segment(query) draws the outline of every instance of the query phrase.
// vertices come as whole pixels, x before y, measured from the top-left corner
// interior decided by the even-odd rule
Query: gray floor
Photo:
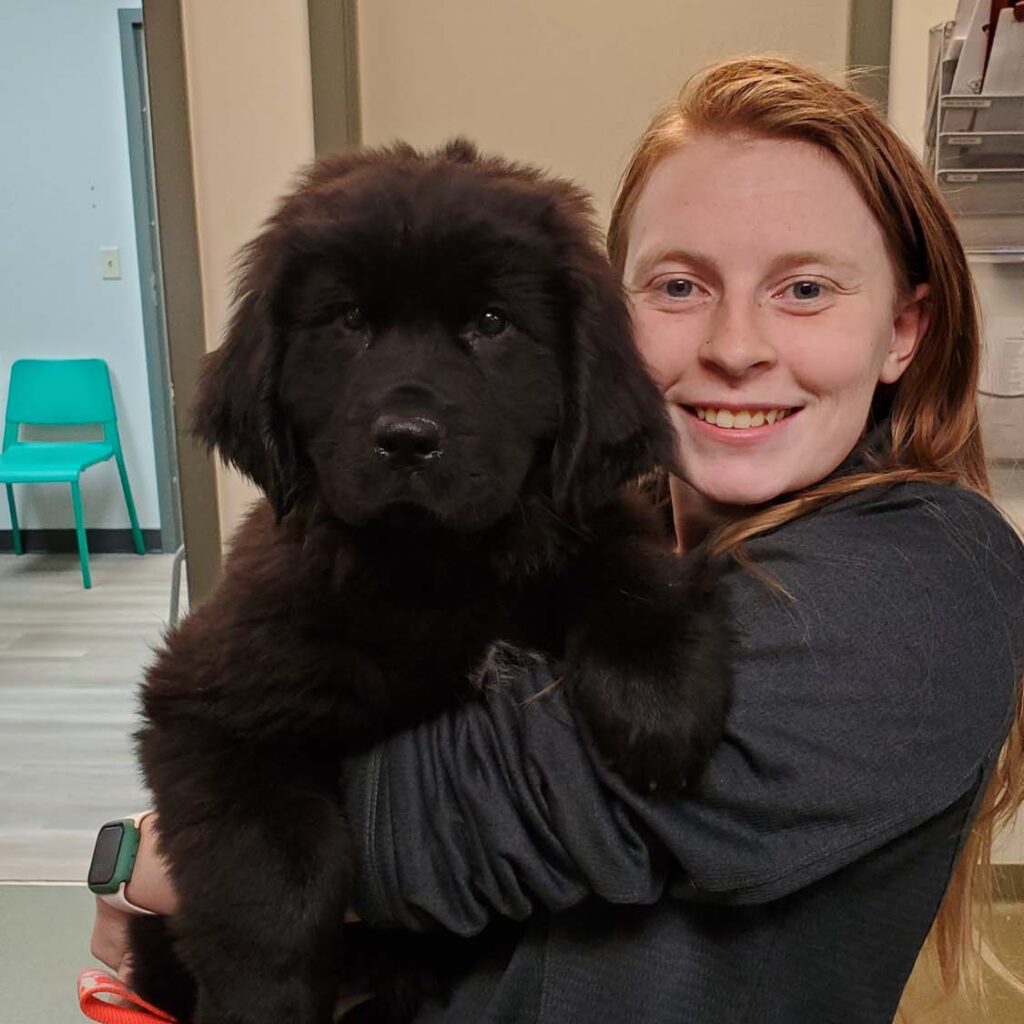
[[[99,823],[146,806],[147,798],[137,777],[130,737],[134,724],[135,692],[143,666],[160,636],[169,610],[171,555],[94,555],[91,559],[93,589],[83,590],[76,556],[0,555],[0,1023],[14,1024],[80,1024],[84,1019],[76,1003],[76,979],[80,969],[96,965],[88,952],[94,901],[82,882]]]
[[[141,672],[162,632],[168,615],[171,562],[170,555],[96,555],[92,557],[93,589],[82,589],[75,556],[0,555],[0,880],[80,881],[100,822],[146,806],[146,797],[137,776],[130,738],[134,723],[135,693]]]

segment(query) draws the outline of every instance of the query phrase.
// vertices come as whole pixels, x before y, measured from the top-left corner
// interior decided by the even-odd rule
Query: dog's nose
[[[429,418],[394,415],[381,415],[375,422],[373,428],[373,440],[378,454],[397,466],[416,467],[439,455],[441,451],[442,431],[438,423]]]

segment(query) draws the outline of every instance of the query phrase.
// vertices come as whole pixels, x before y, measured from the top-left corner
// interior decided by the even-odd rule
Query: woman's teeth
[[[703,408],[695,408],[695,412],[698,418],[718,427],[733,429],[744,429],[762,426],[766,424],[770,425],[785,418],[793,410],[787,409],[762,410],[750,411],[746,410],[734,411],[725,409]]]

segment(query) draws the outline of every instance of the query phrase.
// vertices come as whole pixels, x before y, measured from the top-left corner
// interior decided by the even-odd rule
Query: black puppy
[[[642,517],[618,496],[622,485],[660,463],[671,465],[675,442],[659,395],[634,349],[620,286],[598,247],[587,199],[573,185],[477,152],[461,140],[426,157],[405,146],[340,155],[316,164],[244,252],[234,314],[225,343],[207,359],[195,420],[197,435],[255,481],[267,495],[237,533],[217,592],[171,634],[143,686],[139,749],[181,909],[171,922],[135,922],[136,983],[143,994],[197,1024],[321,1024],[330,1019],[348,933],[342,924],[350,893],[351,857],[338,787],[343,756],[468,698],[497,643],[535,649],[564,661],[564,685],[599,753],[634,786],[676,791],[696,776],[722,732],[730,691],[723,614],[701,571],[657,548]],[[363,1020],[398,1021],[414,1011],[415,989],[395,979],[363,1013]],[[168,931],[186,974],[170,972]]]

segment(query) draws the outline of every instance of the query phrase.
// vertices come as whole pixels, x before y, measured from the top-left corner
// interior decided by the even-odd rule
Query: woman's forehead
[[[818,146],[800,141],[733,136],[700,135],[660,161],[651,172],[630,222],[628,267],[634,272],[666,253],[693,252],[715,262],[770,264],[797,254],[818,255],[866,270],[885,255],[884,239],[874,216],[837,160]]]

